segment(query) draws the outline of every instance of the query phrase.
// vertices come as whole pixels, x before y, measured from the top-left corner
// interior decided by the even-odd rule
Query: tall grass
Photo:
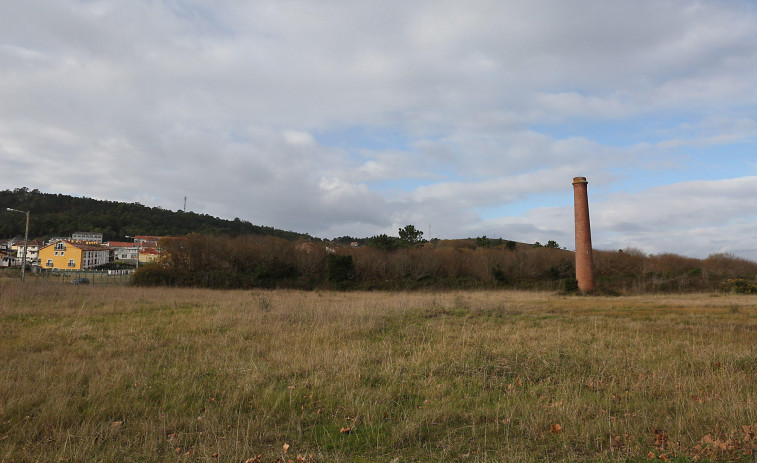
[[[208,290],[69,286],[4,282],[0,290],[0,461],[274,461],[278,458],[304,461],[620,461],[645,458],[738,459],[751,450],[757,407],[757,298],[721,295],[606,297],[568,297],[553,294],[497,291],[465,292],[382,292],[214,291]]]

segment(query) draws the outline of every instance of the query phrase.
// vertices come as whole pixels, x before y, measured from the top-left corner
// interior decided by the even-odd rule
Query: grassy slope
[[[611,298],[582,298],[523,292],[345,293],[277,291],[267,292],[85,287],[4,282],[0,290],[0,461],[272,461],[284,456],[284,444],[289,444],[287,458],[320,461],[497,461],[624,460],[649,456],[737,459],[752,447],[742,427],[757,424],[757,298],[745,296],[690,295]]]

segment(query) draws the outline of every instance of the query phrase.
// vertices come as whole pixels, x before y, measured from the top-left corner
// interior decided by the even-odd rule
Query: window
[[[68,267],[75,267],[75,263],[74,259],[70,259],[68,265]]]
[[[65,250],[65,243],[63,242],[57,242],[55,245],[55,249],[58,250]]]
[[[48,267],[52,267],[53,263],[53,260],[52,259],[48,259],[46,265]]]
[[[58,256],[59,254],[58,250],[57,252],[56,250],[54,253],[55,256]]]

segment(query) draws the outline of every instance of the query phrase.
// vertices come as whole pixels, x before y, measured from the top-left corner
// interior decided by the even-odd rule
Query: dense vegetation
[[[105,240],[124,240],[124,236],[145,235],[176,235],[181,236],[191,233],[222,234],[233,236],[252,234],[277,236],[288,239],[296,239],[307,235],[268,227],[255,225],[241,219],[227,220],[192,212],[172,211],[156,207],[148,207],[138,203],[126,203],[68,196],[68,195],[43,193],[35,189],[17,188],[18,189],[0,191],[0,237],[9,237],[23,235],[25,226],[24,218],[17,213],[5,211],[8,207],[24,211],[30,211],[30,237],[39,238],[47,238],[51,236],[69,236],[76,231],[91,231],[102,232]]]
[[[575,290],[574,253],[554,247],[504,243],[483,246],[480,239],[441,241],[408,247],[338,246],[304,240],[292,241],[270,236],[247,236],[229,237],[192,234],[184,238],[164,240],[162,263],[140,268],[134,279],[135,283],[220,288],[301,288],[378,289],[457,288],[511,288],[557,290]],[[713,255],[705,259],[688,258],[672,254],[646,255],[636,249],[617,251],[595,251],[595,266],[598,292],[615,294],[715,290],[724,286],[736,292],[750,292],[757,275],[757,263],[724,254]]]

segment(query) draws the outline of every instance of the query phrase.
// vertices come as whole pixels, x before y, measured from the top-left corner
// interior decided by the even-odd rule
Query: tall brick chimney
[[[577,177],[573,178],[574,196],[575,228],[575,260],[576,278],[578,282],[578,287],[580,291],[591,291],[594,287],[594,278],[591,235],[589,213],[587,187],[588,182],[585,177]]]

